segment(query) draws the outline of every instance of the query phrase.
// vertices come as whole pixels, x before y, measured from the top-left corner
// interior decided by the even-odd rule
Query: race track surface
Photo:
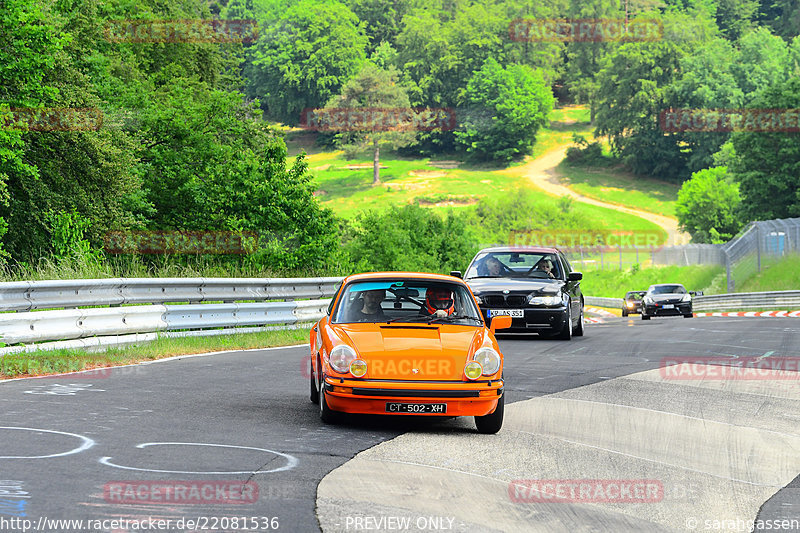
[[[698,357],[774,359],[800,357],[800,321],[789,318],[665,318],[643,322],[636,317],[586,325],[587,335],[568,342],[542,340],[532,336],[501,336],[506,378],[506,422],[498,436],[477,435],[472,419],[431,419],[352,416],[339,426],[324,426],[308,396],[306,346],[186,357],[93,373],[11,381],[0,384],[0,530],[79,531],[133,531],[137,520],[170,520],[171,531],[630,531],[747,531],[739,526],[753,520],[800,519],[800,382],[793,373],[767,374],[757,379],[677,379],[660,368],[665,358]],[[658,493],[624,502],[574,496],[570,502],[537,501],[531,483],[548,480],[600,480],[606,490],[643,479]],[[85,520],[81,525],[47,521]]]

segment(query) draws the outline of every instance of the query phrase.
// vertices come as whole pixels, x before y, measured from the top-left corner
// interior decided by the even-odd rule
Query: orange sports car
[[[494,317],[489,329],[468,286],[458,277],[432,274],[387,272],[354,275],[345,278],[332,299],[326,315],[312,328],[310,336],[311,360],[310,386],[312,402],[319,404],[322,422],[334,423],[341,413],[436,416],[474,416],[479,433],[496,433],[502,427],[504,406],[503,383],[503,358],[494,335],[495,330],[510,327],[511,317],[505,316]]]

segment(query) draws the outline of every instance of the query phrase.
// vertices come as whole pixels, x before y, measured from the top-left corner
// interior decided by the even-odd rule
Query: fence
[[[0,318],[0,341],[7,344],[40,343],[0,348],[0,354],[41,349],[118,346],[155,339],[159,333],[168,336],[203,336],[258,331],[274,326],[285,327],[312,322],[324,316],[329,300],[341,278],[266,279],[256,278],[138,278],[132,279],[41,281],[0,283]]]

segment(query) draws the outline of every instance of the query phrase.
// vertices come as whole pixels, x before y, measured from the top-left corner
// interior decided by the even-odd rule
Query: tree
[[[734,40],[738,39],[742,34],[753,27],[753,20],[757,15],[759,8],[759,0],[717,0],[716,21],[722,33],[728,38]]]
[[[786,42],[778,36],[774,35],[767,29],[762,27],[744,34],[737,43],[740,50],[738,60],[733,65],[740,89],[751,98],[759,91],[786,78],[788,68],[790,64],[790,51]]]
[[[474,73],[465,90],[462,103],[467,112],[455,133],[459,144],[466,151],[480,158],[507,161],[527,153],[535,142],[537,132],[545,124],[555,102],[552,92],[545,82],[541,73],[523,65],[512,65],[504,69],[496,60],[489,58],[480,70]]]
[[[773,132],[754,132],[742,131],[732,134],[732,141],[736,155],[732,171],[735,179],[739,182],[742,196],[742,206],[745,216],[752,220],[762,220],[800,216],[800,134],[796,132],[777,131]],[[761,92],[752,102],[751,107],[758,109],[800,109],[800,77],[793,77],[787,80],[779,82]]]
[[[339,93],[343,84],[357,72],[365,60],[368,40],[358,19],[346,6],[336,1],[329,0],[322,3],[312,0],[302,0],[283,12],[280,18],[260,33],[256,45],[247,50],[252,62],[246,73],[249,83],[248,93],[251,97],[260,99],[268,115],[289,124],[300,123],[302,110],[323,106],[330,98]]]
[[[394,44],[395,40],[401,29],[402,19],[409,10],[421,4],[420,0],[346,0],[347,5],[365,25],[365,31],[370,41],[369,47],[372,52],[382,43]]]
[[[732,182],[725,167],[714,167],[696,172],[680,188],[676,205],[676,213],[682,230],[691,234],[693,242],[703,243],[710,242],[716,243],[725,242],[737,234],[743,224],[738,217],[738,209],[741,202],[738,184]]]
[[[602,62],[613,44],[609,42],[575,42],[567,43],[566,83],[570,92],[578,103],[588,103],[590,108],[590,121],[594,124],[596,109],[596,97],[599,86],[597,76]],[[619,15],[619,0],[594,0],[590,2],[571,2],[569,16],[573,19],[609,19]]]
[[[331,99],[325,109],[334,112],[340,109],[388,109],[402,113],[411,112],[408,95],[403,87],[398,83],[398,72],[394,69],[384,70],[369,62],[362,67],[358,74],[344,85],[341,94]],[[359,151],[370,147],[373,152],[373,185],[380,184],[380,148],[387,145],[395,149],[411,145],[417,137],[412,124],[400,120],[396,125],[391,123],[392,118],[383,123],[379,122],[373,125],[365,124],[364,128],[357,131],[345,131],[336,135],[336,144],[350,152]]]

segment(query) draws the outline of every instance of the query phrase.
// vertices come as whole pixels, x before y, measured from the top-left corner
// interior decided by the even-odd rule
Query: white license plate
[[[675,307],[674,304],[664,304],[663,307],[665,309],[673,309]]]
[[[524,310],[520,309],[515,309],[511,310],[505,309],[499,310],[490,310],[490,316],[492,317],[505,315],[518,318],[524,318]]]

